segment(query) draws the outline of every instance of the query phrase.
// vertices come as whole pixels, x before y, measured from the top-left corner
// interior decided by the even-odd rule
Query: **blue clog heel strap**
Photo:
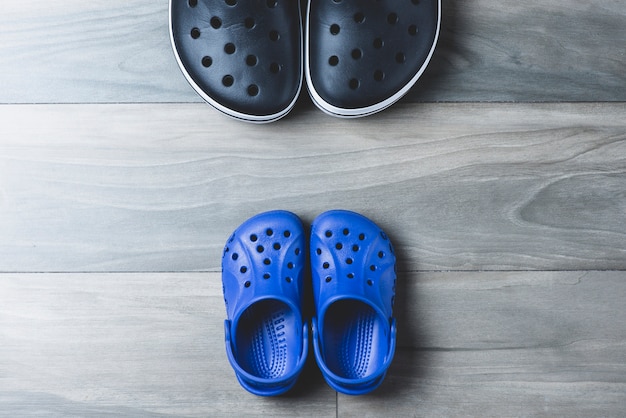
[[[379,387],[382,383],[394,357],[396,346],[396,335],[397,331],[395,318],[390,319],[388,342],[388,350],[384,358],[383,362],[378,365],[374,371],[365,376],[358,378],[350,378],[338,375],[329,367],[323,354],[324,350],[322,346],[324,340],[320,334],[317,318],[313,318],[312,323],[313,343],[316,360],[321,371],[327,383],[335,390],[342,393],[350,395],[361,395],[369,393]]]
[[[308,335],[308,323],[305,322],[302,326],[302,349],[297,362],[290,372],[277,379],[271,378],[262,378],[250,373],[243,369],[235,357],[231,334],[231,321],[225,319],[224,323],[225,331],[225,342],[227,357],[232,367],[241,386],[249,392],[259,396],[275,396],[283,394],[292,388],[295,384],[303,368],[307,358],[309,342]]]

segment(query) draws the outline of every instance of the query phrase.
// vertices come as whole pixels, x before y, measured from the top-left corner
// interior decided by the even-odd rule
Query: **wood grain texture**
[[[406,274],[399,279],[399,341],[401,346],[384,386],[370,397],[339,397],[338,406],[339,416],[365,417],[388,416],[507,417],[623,417],[626,395],[626,311],[623,301],[626,296],[626,271],[610,272],[467,272]]]
[[[441,38],[432,63],[423,78],[406,98],[410,101],[626,101],[626,56],[623,51],[626,40],[626,0],[605,1],[593,0],[578,4],[564,3],[552,0],[534,0],[521,3],[513,0],[489,1],[444,0]],[[0,103],[188,102],[201,100],[186,83],[175,63],[169,42],[167,0],[150,0],[94,2],[33,0],[29,2],[5,2],[0,23]]]
[[[219,273],[49,274],[0,274],[0,416],[54,415],[59,416],[319,416],[527,416],[616,417],[622,415],[626,396],[626,277],[624,272],[573,271],[569,272],[425,272],[400,274],[396,307],[399,326],[399,350],[383,386],[371,395],[360,397],[338,396],[326,386],[315,366],[311,363],[294,392],[285,397],[264,399],[249,395],[239,387],[223,353],[223,306]]]
[[[608,104],[414,104],[399,106],[381,115],[358,121],[339,120],[305,109],[284,121],[264,127],[244,124],[222,117],[204,104],[121,105],[0,105],[0,119],[12,122],[0,125],[0,264],[0,271],[219,271],[222,247],[229,234],[248,217],[266,210],[281,208],[297,212],[307,223],[324,210],[338,208],[352,209],[370,217],[388,231],[400,253],[400,270],[549,270],[626,269],[626,103]]]
[[[226,358],[223,322],[225,315],[219,274],[158,274],[1,275],[0,281],[0,416],[225,416],[334,416],[336,410],[335,393],[322,384],[321,376],[309,367],[295,391],[287,396],[276,398],[257,397],[241,389]]]
[[[626,40],[626,3],[622,0],[608,2],[596,1],[576,4],[547,0],[530,0],[522,3],[510,0],[495,3],[488,0],[469,1],[457,0],[442,0],[443,10],[441,38],[432,62],[424,76],[406,99],[412,101],[623,101],[626,96],[626,56],[623,51]]]

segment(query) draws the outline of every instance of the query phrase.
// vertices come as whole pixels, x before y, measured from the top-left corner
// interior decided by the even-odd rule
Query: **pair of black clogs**
[[[390,106],[407,93],[424,71],[433,53],[438,38],[441,18],[441,0],[309,0],[303,26],[299,0],[170,0],[170,26],[171,40],[177,61],[187,80],[203,99],[222,112],[237,119],[253,122],[270,122],[285,116],[294,106],[303,84],[307,85],[312,100],[323,112],[340,117],[358,117],[373,114]]]

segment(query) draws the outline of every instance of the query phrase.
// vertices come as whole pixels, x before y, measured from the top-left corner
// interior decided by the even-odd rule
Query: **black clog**
[[[253,122],[270,122],[285,116],[295,104],[302,85],[302,33],[299,1],[287,0],[170,0],[170,34],[172,46],[178,63],[186,79],[201,97],[221,112],[238,119]]]
[[[441,14],[441,0],[309,0],[306,20],[305,59],[306,82],[313,102],[326,113],[341,117],[354,117],[365,116],[383,110],[397,101],[409,91],[424,71],[433,54],[440,30]]]

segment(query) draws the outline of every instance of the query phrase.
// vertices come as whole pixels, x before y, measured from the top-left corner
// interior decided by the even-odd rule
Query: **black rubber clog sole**
[[[235,118],[252,122],[270,122],[285,116],[295,104],[302,85],[302,33],[299,1],[289,0],[170,0],[170,34],[172,46],[179,66],[190,84],[203,99],[220,111]]]
[[[431,58],[439,35],[441,16],[441,0],[316,0],[309,1],[305,45],[305,67],[307,84],[312,100],[320,109],[334,116],[347,117],[365,116],[382,110],[393,104],[408,92],[422,74]]]

